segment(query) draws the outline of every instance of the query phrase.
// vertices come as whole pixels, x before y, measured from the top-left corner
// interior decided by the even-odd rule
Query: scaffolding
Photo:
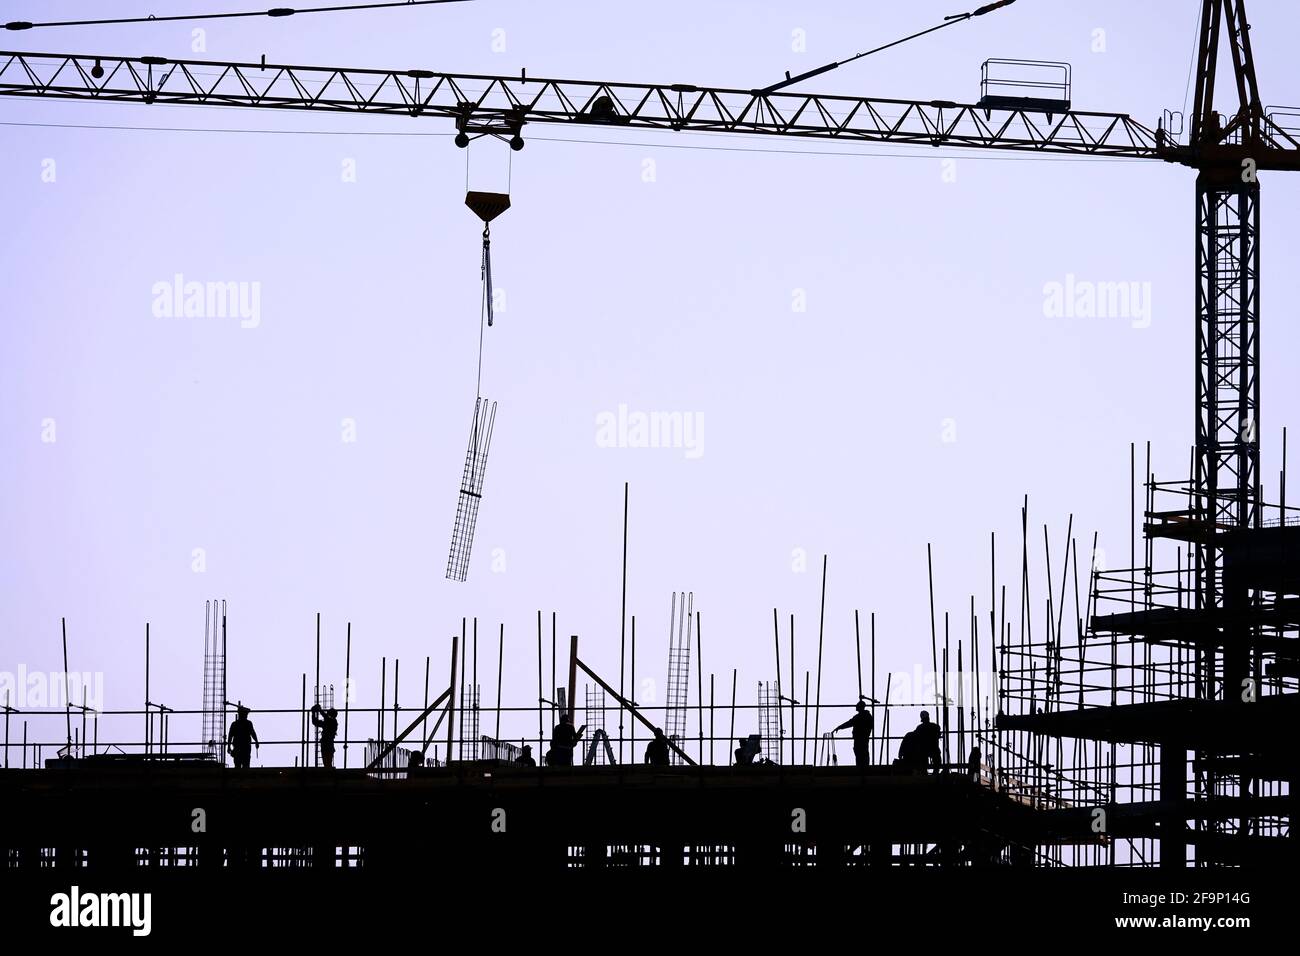
[[[1192,481],[1158,482],[1151,476],[1144,483],[1142,561],[1129,568],[1101,569],[1094,557],[1084,579],[1090,584],[1081,604],[1076,584],[1072,625],[1063,625],[1066,571],[1080,572],[1073,541],[1063,565],[1059,592],[1050,586],[1036,636],[1026,580],[1019,639],[1005,622],[999,652],[999,711],[1007,716],[994,742],[996,785],[1036,808],[1121,807],[1130,831],[1088,846],[1038,848],[1049,862],[1132,866],[1237,864],[1281,855],[1289,833],[1284,728],[1297,698],[1300,624],[1295,594],[1300,593],[1300,517],[1282,505],[1259,504],[1259,521],[1238,525]]]

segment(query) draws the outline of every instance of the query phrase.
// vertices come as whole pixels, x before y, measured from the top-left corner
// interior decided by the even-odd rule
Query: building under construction
[[[970,641],[943,640],[945,665],[935,713],[943,731],[941,762],[918,769],[900,760],[905,728],[890,727],[890,715],[915,702],[875,701],[869,766],[840,765],[833,741],[807,727],[820,708],[781,666],[781,624],[774,618],[778,680],[761,684],[752,703],[717,702],[713,689],[691,701],[686,618],[674,622],[667,665],[682,686],[663,707],[640,707],[582,661],[576,636],[560,658],[568,683],[544,689],[543,619],[538,615],[538,707],[482,706],[476,647],[458,662],[461,637],[454,638],[447,690],[429,701],[426,661],[424,706],[399,706],[396,665],[390,706],[348,709],[341,744],[336,768],[325,770],[306,707],[254,713],[298,720],[299,740],[271,739],[286,766],[234,771],[223,747],[170,739],[171,709],[156,703],[130,713],[56,712],[6,712],[4,802],[24,824],[4,829],[3,851],[10,871],[73,868],[95,874],[144,867],[402,867],[433,853],[464,864],[538,868],[729,865],[740,867],[1242,866],[1294,862],[1297,847],[1290,831],[1296,762],[1289,721],[1297,701],[1294,650],[1300,524],[1265,523],[1239,531],[1207,531],[1195,513],[1155,510],[1152,483],[1144,528],[1148,556],[1168,539],[1222,548],[1225,590],[1251,599],[1216,612],[1197,605],[1193,555],[1172,567],[1091,572],[1091,585],[1070,611],[1083,630],[1063,627],[1075,548],[1062,557],[1059,588],[1048,582],[1041,626],[1036,611],[1008,616],[1003,585],[985,630],[972,618]],[[571,766],[521,765],[522,744],[546,754],[552,728],[566,710],[589,729]],[[225,617],[219,616],[204,659],[208,697],[223,683]],[[646,766],[640,753],[657,725],[670,729],[671,765]],[[499,738],[502,712],[515,722],[532,710],[539,724],[536,738]],[[994,688],[971,687],[982,645],[993,659]],[[143,733],[101,739],[100,728],[144,721]],[[222,701],[202,723],[228,725],[235,709]],[[30,722],[47,734],[66,723],[67,742],[27,736]],[[757,723],[753,757],[731,753]],[[204,831],[190,831],[190,807],[207,811]],[[428,826],[430,818],[463,821],[456,827]],[[1228,639],[1242,641],[1242,654],[1224,653]],[[583,683],[585,704],[566,689]],[[328,686],[311,698],[333,704]]]

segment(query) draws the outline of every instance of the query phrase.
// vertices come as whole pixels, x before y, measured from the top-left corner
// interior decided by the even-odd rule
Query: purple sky
[[[1082,553],[1097,529],[1112,568],[1128,564],[1128,443],[1151,441],[1157,477],[1183,477],[1193,433],[1193,172],[1176,166],[721,136],[530,128],[521,154],[484,140],[469,149],[470,185],[511,192],[514,207],[493,225],[494,274],[506,301],[486,339],[482,392],[500,403],[468,583],[446,582],[444,570],[474,395],[480,226],[463,204],[467,162],[443,121],[0,99],[0,175],[5,225],[0,377],[0,670],[60,670],[59,617],[67,616],[72,671],[103,671],[105,708],[141,705],[145,621],[154,632],[152,697],[179,710],[200,706],[203,599],[230,602],[230,694],[262,707],[296,707],[302,672],[313,669],[314,613],[323,613],[323,679],[342,685],[345,622],[351,620],[358,707],[377,705],[381,656],[403,660],[402,702],[422,698],[423,657],[433,655],[435,694],[445,681],[448,640],[464,616],[480,616],[483,702],[495,701],[496,626],[506,623],[505,698],[518,706],[536,698],[535,611],[551,612],[607,679],[618,679],[622,482],[631,482],[628,611],[638,616],[638,676],[653,678],[662,704],[670,593],[690,589],[704,620],[704,665],[727,700],[734,666],[744,704],[773,672],[771,608],[798,615],[799,673],[815,667],[820,555],[829,553],[823,700],[854,698],[853,608],[877,612],[879,675],[930,665],[925,545],[933,541],[939,602],[963,635],[969,594],[987,616],[989,531],[998,531],[1002,570],[1019,560],[1019,501],[1029,493],[1032,555],[1041,578],[1041,524],[1050,522],[1056,556],[1071,512]],[[937,23],[961,3],[541,4],[482,1],[439,7],[269,20],[37,30],[2,38],[18,49],[500,73],[757,86]],[[1154,128],[1162,109],[1183,109],[1198,3],[1024,2],[816,78],[809,90],[973,101],[983,60],[992,55],[1072,61],[1076,108],[1125,111]],[[1263,175],[1263,433],[1266,489],[1275,498],[1282,431],[1296,407],[1293,239],[1300,184]],[[1252,41],[1267,104],[1300,101],[1290,45],[1300,20],[1289,4],[1252,1]],[[155,316],[155,284],[188,281],[258,284],[258,321]],[[602,448],[596,422],[624,404],[630,412],[679,412],[704,425],[697,449]],[[1065,282],[1133,282],[1147,293],[1148,316],[1048,316],[1046,287]],[[0,3],[2,19],[102,15],[103,3]],[[531,716],[505,721],[505,736],[537,732]],[[117,0],[113,13],[150,13],[149,5]],[[267,717],[265,738],[297,732]],[[206,51],[192,51],[194,26],[205,27]],[[174,739],[198,733],[177,718]]]

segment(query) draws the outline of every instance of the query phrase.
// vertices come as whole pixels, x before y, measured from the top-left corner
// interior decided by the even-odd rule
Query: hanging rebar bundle
[[[475,409],[459,495],[446,574],[447,579],[462,582],[466,580],[497,404],[486,400],[481,395],[483,348],[483,324],[493,325],[493,301],[490,252],[489,223],[510,207],[509,194],[470,191],[466,195],[465,203],[484,223],[481,269],[482,295]]]
[[[466,580],[478,510],[481,499],[487,460],[497,404],[480,397],[476,401],[471,431],[459,495],[446,573],[447,579],[462,582]]]

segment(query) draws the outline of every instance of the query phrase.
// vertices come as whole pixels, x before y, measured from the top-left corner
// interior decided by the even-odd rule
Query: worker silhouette
[[[585,730],[585,725],[575,730],[573,726],[573,719],[571,714],[566,711],[561,714],[560,723],[555,726],[552,735],[548,763],[552,766],[573,766],[573,753],[578,741],[582,737]]]
[[[653,739],[647,744],[644,761],[646,765],[657,766],[670,766],[670,761],[668,740],[663,733],[662,729],[655,727]]]
[[[967,774],[970,780],[975,783],[979,783],[980,779],[981,771],[982,754],[977,744],[973,745],[968,756],[967,769]]]
[[[524,744],[521,749],[520,755],[514,760],[514,765],[524,767],[536,767],[536,762],[532,754],[532,749],[530,745]]]
[[[833,732],[845,729],[852,729],[853,748],[856,766],[863,767],[870,765],[871,761],[871,749],[870,744],[874,723],[871,713],[867,710],[865,698],[861,697],[856,705],[856,712],[854,716],[835,728]]]
[[[738,747],[734,750],[735,766],[752,766],[761,751],[761,735],[755,734],[747,737],[737,739]]]
[[[919,753],[915,731],[909,731],[901,737],[894,766],[910,771],[918,769],[918,762],[917,757]]]
[[[335,742],[338,730],[337,710],[333,708],[323,712],[319,704],[314,704],[310,713],[312,723],[321,733],[319,744],[322,762],[325,768],[334,768]]]
[[[932,764],[937,772],[943,763],[940,748],[941,731],[937,724],[931,723],[928,711],[922,710],[920,714],[920,723],[912,732],[915,736],[918,753],[915,758],[916,766],[920,769],[928,769]]]
[[[227,736],[227,748],[234,761],[235,769],[247,769],[250,765],[251,751],[255,744],[260,752],[260,744],[254,727],[249,717],[250,709],[242,705],[237,708],[237,716],[230,726]]]

